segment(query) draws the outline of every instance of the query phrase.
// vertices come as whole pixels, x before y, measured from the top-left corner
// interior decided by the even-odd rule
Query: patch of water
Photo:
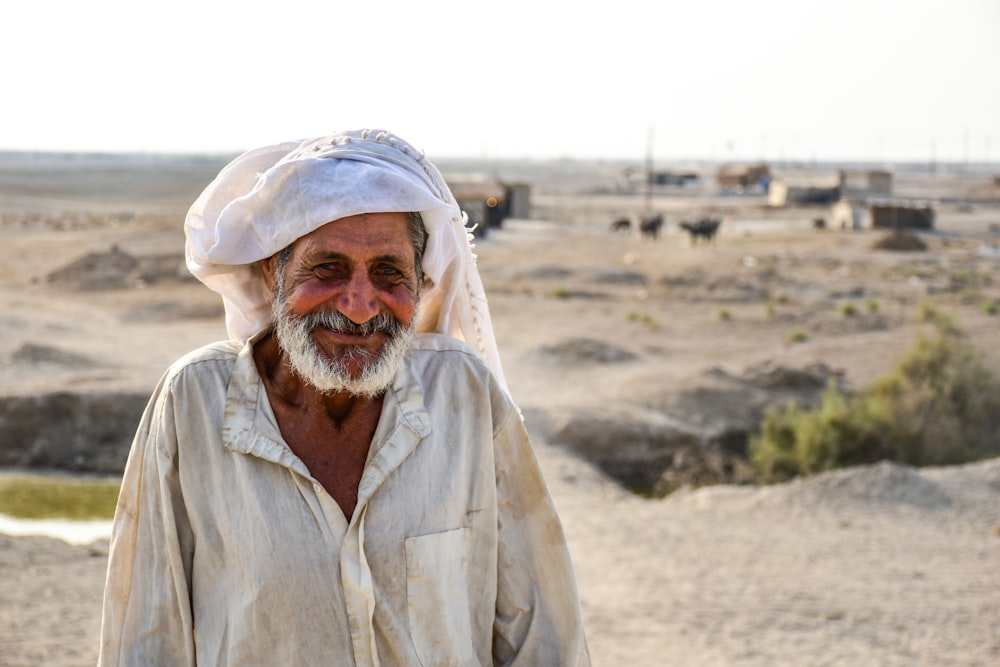
[[[110,538],[112,520],[96,520],[84,521],[61,519],[21,519],[0,513],[0,533],[15,536],[39,536],[55,538],[76,545],[86,545],[98,540]]]

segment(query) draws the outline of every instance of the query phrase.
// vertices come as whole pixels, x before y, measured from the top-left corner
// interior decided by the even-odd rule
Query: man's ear
[[[264,279],[266,288],[269,294],[274,294],[277,277],[276,276],[277,254],[259,261],[258,265]]]

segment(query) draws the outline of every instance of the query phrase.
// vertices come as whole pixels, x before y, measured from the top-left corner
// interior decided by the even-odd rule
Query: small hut
[[[683,187],[692,187],[698,185],[700,180],[700,175],[694,171],[657,170],[651,173],[652,185],[659,185]]]
[[[519,219],[527,219],[531,217],[531,186],[526,183],[516,182],[518,183],[504,182],[503,185],[506,194],[507,210],[507,217]]]
[[[845,230],[850,230],[868,228],[871,226],[867,208],[861,202],[849,200],[845,198],[835,203],[831,208],[830,216],[831,218],[831,228]]]
[[[768,193],[768,204],[773,207],[782,207],[792,205],[829,205],[841,199],[840,182],[836,177],[808,175],[804,176],[775,178],[771,183]]]
[[[888,197],[892,195],[893,181],[893,172],[885,170],[851,170],[845,169],[839,171],[839,183],[842,196],[850,198],[869,197],[869,196]]]
[[[886,202],[871,205],[871,212],[872,227],[878,229],[933,229],[935,221],[935,210],[928,204],[911,204]]]
[[[771,178],[769,166],[763,163],[749,165],[741,165],[733,164],[721,165],[716,174],[716,181],[721,188],[743,190],[754,187],[758,187],[763,190],[767,190]]]
[[[887,199],[874,201],[852,200],[846,198],[835,203],[831,209],[831,227],[838,229],[933,229],[935,222],[935,210],[929,203]]]
[[[531,186],[523,183],[507,183],[479,174],[457,174],[444,176],[460,207],[468,215],[470,227],[474,227],[476,236],[485,236],[490,228],[500,228],[507,217],[530,218],[531,206]]]

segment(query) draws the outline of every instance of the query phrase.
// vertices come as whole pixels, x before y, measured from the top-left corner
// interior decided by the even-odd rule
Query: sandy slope
[[[566,482],[566,471],[550,477],[574,550],[595,662],[602,665],[987,665],[1000,661],[996,573],[1000,567],[1000,460],[963,469],[915,471],[886,464],[771,488],[713,487],[677,494],[662,502],[641,501],[595,485]]]
[[[715,487],[680,492],[664,501],[645,501],[626,494],[565,453],[540,442],[538,450],[573,550],[594,664],[656,667],[660,665],[996,665],[1000,659],[1000,607],[997,603],[996,574],[1000,569],[1000,460],[956,468],[915,470],[884,464],[767,488]],[[0,538],[0,665],[49,665],[55,667],[93,664],[106,544],[75,548],[47,538]]]

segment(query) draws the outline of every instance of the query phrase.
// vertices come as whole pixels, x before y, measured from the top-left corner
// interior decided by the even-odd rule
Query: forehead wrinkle
[[[336,228],[336,234],[329,233],[328,228],[340,221],[334,221],[298,239],[292,244],[293,252],[304,257],[323,256],[338,256],[347,260],[354,256],[361,257],[372,251],[384,256],[394,256],[405,247],[405,253],[414,252],[413,243],[406,228],[401,228],[398,235],[389,229],[384,229],[373,234],[368,230],[341,226]],[[351,216],[351,218],[358,218],[363,216]]]
[[[306,247],[300,258],[310,263],[314,262],[335,260],[355,264],[359,261],[369,266],[374,264],[387,263],[401,265],[410,265],[414,263],[414,257],[410,257],[393,253],[383,253],[369,257],[357,258],[341,251],[333,250],[313,249]]]

